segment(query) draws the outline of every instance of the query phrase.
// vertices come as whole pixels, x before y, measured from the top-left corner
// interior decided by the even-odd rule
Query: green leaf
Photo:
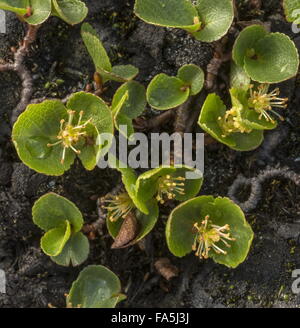
[[[228,242],[230,248],[225,247],[221,241],[217,242],[216,245],[227,252],[227,254],[217,254],[212,248],[208,254],[215,262],[232,268],[236,267],[246,259],[253,239],[253,232],[250,226],[246,221],[244,214],[241,209],[228,198],[215,198],[211,196],[201,196],[190,200],[181,204],[172,211],[169,217],[166,228],[166,233],[167,243],[170,250],[175,256],[181,257],[186,255],[192,251],[192,246],[194,242],[195,234],[193,227],[195,223],[201,224],[205,217],[209,214],[209,218],[214,225],[223,226],[228,224],[230,228],[230,236],[236,240]]]
[[[183,66],[178,70],[178,72],[177,77],[185,83],[186,85],[190,86],[191,94],[191,95],[195,95],[199,93],[202,89],[204,84],[204,73],[202,69],[198,66],[193,64],[188,64]]]
[[[32,169],[43,174],[56,176],[61,175],[70,168],[75,158],[75,154],[72,150],[67,150],[64,163],[59,162],[61,161],[63,148],[59,145],[52,147],[48,147],[47,144],[52,144],[56,142],[60,129],[60,120],[63,119],[67,120],[67,112],[64,106],[60,101],[52,100],[48,100],[38,104],[29,105],[25,111],[19,116],[17,122],[13,125],[12,138],[18,154],[23,163]]]
[[[190,88],[183,81],[178,78],[174,77],[170,77],[167,75],[162,73],[154,77],[150,83],[147,89],[147,100],[151,107],[161,110],[165,110],[176,107],[184,103],[188,98],[190,94]]]
[[[106,145],[101,144],[101,139],[97,140],[97,136],[101,133],[111,134],[110,144],[112,142],[113,134],[114,129],[113,124],[112,114],[110,109],[105,103],[102,99],[92,94],[83,92],[79,92],[73,94],[69,99],[67,104],[67,108],[75,111],[76,113],[74,118],[75,122],[78,120],[80,111],[84,111],[82,118],[83,122],[91,119],[91,123],[95,128],[90,127],[90,129],[86,132],[91,131],[88,135],[92,137],[93,143],[89,145],[85,144],[79,148],[82,152],[77,156],[81,159],[82,163],[87,170],[91,170],[94,169],[100,157],[105,155],[102,150]]]
[[[201,23],[198,18],[198,13],[196,9],[189,0],[136,0],[134,9],[135,13],[138,17],[146,22],[151,24],[169,27],[181,28],[186,30],[190,32],[194,32],[200,29]]]
[[[74,25],[79,23],[83,21],[87,15],[88,11],[88,9],[83,1],[77,0],[54,0],[52,1],[53,5],[54,13],[66,22],[71,25]]]
[[[298,17],[299,19],[300,13],[300,0],[283,0],[283,5],[287,21],[289,22],[293,22],[297,20]]]
[[[234,61],[231,62],[230,79],[230,86],[236,88],[249,88],[250,83],[251,85],[251,80],[250,78],[242,67],[237,65]]]
[[[265,28],[261,25],[251,25],[242,30],[236,40],[233,49],[233,54],[232,52],[233,59],[238,66],[243,67],[244,67],[244,59],[249,51],[249,50],[253,49],[255,45],[258,41],[262,39],[268,34]]]
[[[71,235],[71,230],[70,221],[66,220],[64,225],[58,227],[47,231],[41,239],[41,247],[45,254],[49,255],[50,256],[55,256],[59,255],[62,251],[65,245],[69,239]]]
[[[28,0],[0,0],[0,9],[11,11],[19,15],[23,15],[22,16],[26,14],[28,5]]]
[[[112,103],[112,110],[114,113],[117,106],[118,106],[122,99],[125,94],[128,93],[128,97],[126,97],[125,101],[121,107],[121,112],[125,115],[132,119],[137,117],[142,114],[146,106],[146,94],[145,87],[141,84],[135,81],[130,81],[123,84],[116,92],[113,98]]]
[[[146,203],[149,214],[145,214],[137,210],[136,209],[135,215],[138,225],[138,234],[133,241],[132,241],[126,246],[132,245],[138,242],[144,238],[154,227],[157,221],[159,213],[159,209],[157,203],[153,198]],[[108,219],[106,221],[108,230],[110,234],[114,239],[117,237],[123,222],[123,219],[120,219],[114,222]]]
[[[139,72],[138,68],[132,65],[117,65],[112,67],[112,70],[110,74],[108,74],[110,78],[110,79],[119,82],[124,82],[132,80],[137,76]]]
[[[219,39],[227,33],[233,21],[234,16],[233,1],[231,0],[214,0],[210,1],[204,0],[198,0],[196,5],[202,24],[202,28],[200,31],[193,33],[194,37],[198,40],[205,42],[210,42],[215,41]]]
[[[36,25],[41,24],[47,20],[50,17],[52,8],[51,0],[31,0],[30,3],[32,14],[30,17],[26,18],[25,19],[26,22],[32,25]]]
[[[77,232],[81,230],[83,224],[83,220],[82,215],[79,209],[72,202],[65,198],[54,193],[48,193],[48,194],[41,196],[35,203],[32,209],[33,222],[40,228],[46,232],[48,231],[65,225],[66,219],[70,224],[73,232]]]
[[[82,270],[77,280],[73,282],[71,289],[67,297],[67,306],[75,308],[77,307],[84,308],[114,308],[118,302],[125,298],[121,293],[121,284],[119,278],[111,271],[105,267],[100,265],[90,265]]]
[[[299,55],[294,43],[287,35],[279,33],[271,33],[260,40],[254,45],[255,57],[251,56],[245,56],[245,69],[248,75],[254,80],[263,83],[277,83],[292,78],[297,74],[299,65]]]
[[[123,84],[116,92],[113,98],[111,110],[113,111],[115,127],[122,133],[124,131],[118,127],[121,125],[127,125],[127,136],[125,136],[130,138],[134,131],[132,120],[142,114],[146,106],[146,92],[144,86],[139,83],[135,81],[130,81]]]
[[[81,27],[81,35],[85,45],[94,63],[96,70],[100,69],[105,71],[110,72],[112,68],[110,61],[110,60],[105,49],[96,32],[92,27],[91,25],[87,23],[83,23]]]
[[[81,232],[77,232],[71,236],[71,237],[65,245],[62,251],[59,255],[51,257],[51,260],[57,264],[63,266],[68,266],[72,265],[73,267],[81,264],[88,258],[89,250],[89,242],[86,236]]]
[[[224,136],[224,133],[219,124],[218,118],[224,116],[226,112],[226,107],[220,97],[215,94],[210,94],[207,98],[203,105],[199,118],[198,123],[202,129],[208,133],[214,138],[220,142],[235,150],[242,151],[249,151],[255,149],[262,143],[263,139],[263,130],[254,130],[249,133],[232,133],[229,135]]]

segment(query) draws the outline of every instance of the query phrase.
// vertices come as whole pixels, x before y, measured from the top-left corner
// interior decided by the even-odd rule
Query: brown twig
[[[214,54],[212,59],[207,66],[207,75],[206,79],[205,86],[208,91],[211,91],[216,88],[215,83],[216,78],[223,63],[230,60],[231,58],[231,53],[225,53],[224,49],[226,45],[228,40],[227,36],[226,36],[221,39],[221,40],[216,42],[215,45],[215,49]]]
[[[176,113],[174,109],[169,109],[171,110],[166,111],[159,115],[153,117],[149,119],[148,120],[142,117],[139,117],[134,120],[134,127],[136,130],[143,131],[148,131],[156,129],[161,126],[171,121],[175,118]]]
[[[28,29],[26,34],[18,50],[14,52],[14,63],[8,63],[0,64],[0,72],[13,71],[17,73],[20,78],[22,82],[22,87],[21,96],[18,104],[12,112],[11,120],[12,125],[16,120],[20,113],[23,112],[30,101],[33,92],[32,87],[33,87],[33,83],[31,75],[24,64],[24,57],[27,55],[29,47],[36,39],[37,32],[39,28],[39,25],[33,26],[35,25],[28,25]]]

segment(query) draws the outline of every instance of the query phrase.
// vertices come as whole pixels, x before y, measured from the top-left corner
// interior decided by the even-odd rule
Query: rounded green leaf
[[[136,237],[126,246],[132,245],[138,242],[144,238],[154,227],[157,221],[159,213],[159,209],[157,203],[154,199],[150,199],[152,200],[147,201],[146,205],[149,212],[149,214],[145,214],[137,210],[135,211],[135,215],[138,225],[138,233]],[[117,237],[123,222],[123,219],[120,219],[114,222],[108,219],[106,221],[108,230],[110,234],[114,239]]]
[[[128,117],[132,119],[137,117],[142,114],[146,106],[146,92],[145,87],[141,84],[135,81],[130,81],[125,83],[118,89],[114,95],[112,102],[112,111],[114,112],[116,108],[122,100],[123,96],[127,93],[129,93],[125,100],[122,104],[121,109],[119,112]]]
[[[186,30],[190,32],[196,31],[200,28],[201,24],[199,20],[198,13],[196,9],[189,0],[136,0],[134,10],[136,15],[141,19],[151,24],[169,27],[181,28]]]
[[[300,15],[300,0],[283,0],[283,5],[287,21],[289,22],[293,22],[296,21],[297,17],[298,19]]]
[[[254,56],[245,56],[245,69],[248,75],[254,80],[263,83],[277,83],[292,78],[297,74],[299,65],[299,55],[294,43],[287,35],[279,33],[272,33],[259,40],[254,46]]]
[[[219,39],[227,33],[233,21],[234,16],[233,1],[231,0],[209,0],[211,1],[203,0],[198,0],[196,4],[200,19],[202,23],[200,31],[193,33],[194,37],[198,40],[205,42],[210,42],[215,41]]]
[[[38,227],[47,232],[48,231],[65,225],[66,219],[70,224],[72,233],[80,231],[82,227],[83,223],[83,218],[81,213],[74,203],[63,197],[54,193],[49,193],[40,197],[34,204],[32,211],[33,221]]]
[[[70,109],[76,112],[74,119],[75,123],[79,118],[79,113],[83,110],[82,123],[91,119],[90,125],[87,131],[88,135],[94,141],[89,144],[84,144],[79,148],[81,152],[78,156],[87,170],[91,170],[94,169],[100,157],[105,155],[102,150],[105,145],[101,144],[101,139],[97,140],[97,136],[102,133],[111,134],[111,143],[114,129],[113,124],[112,114],[110,109],[101,98],[89,93],[79,92],[74,94],[70,97],[66,106]]]
[[[238,66],[244,67],[244,59],[249,51],[254,48],[255,44],[260,40],[262,39],[268,34],[264,26],[260,25],[252,25],[245,28],[241,31],[234,44],[232,56],[233,56],[233,59]]]
[[[56,176],[61,175],[70,168],[75,158],[75,153],[69,149],[66,152],[65,160],[63,164],[61,162],[63,147],[59,145],[53,147],[49,147],[46,145],[56,143],[60,128],[60,123],[61,119],[67,120],[67,111],[63,104],[60,101],[48,100],[38,104],[29,105],[25,111],[20,115],[13,127],[12,136],[13,141],[18,154],[23,163],[32,169],[43,174]]]
[[[191,94],[191,95],[195,95],[199,93],[202,89],[204,84],[204,73],[202,69],[198,66],[193,64],[188,64],[183,66],[178,70],[178,72],[177,77],[185,83],[186,85],[190,86]]]
[[[83,1],[77,0],[54,0],[52,1],[53,5],[54,13],[66,22],[71,25],[74,25],[79,23],[83,21],[87,15],[88,11],[88,9]]]
[[[71,227],[70,223],[67,219],[64,224],[56,228],[47,231],[41,239],[41,247],[45,254],[49,255],[50,256],[55,256],[59,255],[62,251],[62,250],[69,239],[71,235]]]
[[[96,70],[100,69],[105,71],[110,72],[112,68],[110,61],[110,60],[105,49],[96,32],[92,27],[91,25],[87,23],[83,23],[81,27],[81,35],[85,45],[94,63]]]
[[[167,243],[170,250],[174,255],[180,257],[184,256],[192,251],[192,246],[194,242],[195,234],[193,227],[195,223],[200,224],[208,214],[213,225],[223,226],[228,224],[230,228],[230,236],[236,240],[227,242],[232,246],[228,248],[220,241],[215,244],[222,249],[226,250],[227,254],[217,254],[212,248],[207,254],[216,262],[232,268],[236,267],[245,260],[249,251],[253,238],[253,232],[246,220],[244,214],[241,209],[228,198],[215,198],[211,196],[201,196],[190,200],[181,204],[172,211],[169,217],[166,228],[166,233]]]
[[[171,77],[167,75],[162,73],[154,77],[150,83],[147,89],[147,100],[151,107],[161,110],[165,110],[176,107],[184,103],[188,98],[190,94],[190,88],[185,83],[185,82],[175,77]]]
[[[27,11],[28,0],[0,0],[0,9],[11,11],[19,15],[25,15]]]
[[[73,234],[65,245],[60,254],[56,256],[52,256],[51,259],[53,261],[57,264],[63,266],[77,266],[81,264],[88,258],[89,250],[89,242],[86,236],[81,232],[77,232]]]
[[[71,289],[67,297],[67,306],[75,308],[77,307],[84,308],[114,308],[118,302],[125,298],[121,293],[121,284],[119,278],[111,271],[105,267],[100,265],[90,265],[82,270],[77,280],[73,282]]]
[[[31,0],[30,3],[32,14],[30,17],[26,18],[25,19],[26,22],[32,25],[37,25],[42,23],[48,19],[51,13],[52,7],[51,0]]]

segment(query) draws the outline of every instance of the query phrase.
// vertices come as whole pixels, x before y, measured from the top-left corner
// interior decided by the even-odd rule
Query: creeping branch
[[[33,92],[32,88],[33,84],[31,75],[30,73],[24,64],[24,58],[27,54],[29,47],[36,39],[37,32],[39,28],[39,25],[28,25],[28,29],[26,34],[21,45],[18,50],[14,54],[14,63],[8,63],[0,64],[0,72],[13,71],[17,73],[20,78],[22,82],[22,87],[21,96],[18,105],[14,109],[11,116],[11,123],[13,124],[16,120],[20,113],[23,112],[30,101]]]
[[[256,208],[261,198],[263,190],[263,183],[272,178],[276,178],[287,179],[292,181],[298,186],[300,186],[300,175],[292,171],[287,168],[282,168],[276,169],[272,168],[268,168],[261,173],[256,177],[250,178],[246,178],[241,175],[238,176],[230,187],[228,193],[228,197],[230,198],[237,204],[246,212],[250,212]],[[242,203],[238,200],[236,196],[240,187],[245,185],[251,186],[251,191],[248,200]]]

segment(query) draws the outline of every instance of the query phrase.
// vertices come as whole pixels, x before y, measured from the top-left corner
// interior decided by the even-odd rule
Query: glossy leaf
[[[198,13],[196,9],[190,1],[184,0],[136,0],[134,10],[136,15],[141,19],[151,24],[169,27],[175,27],[184,29],[190,32],[196,31],[200,28],[201,24],[198,18]]]
[[[30,17],[26,18],[25,19],[26,22],[32,25],[37,25],[42,23],[45,21],[50,17],[52,8],[51,0],[31,0],[30,3],[31,10],[32,14]]]
[[[220,226],[229,225],[230,229],[230,235],[236,240],[232,241],[228,241],[231,247],[226,249],[227,254],[217,254],[212,248],[208,254],[216,262],[232,268],[236,267],[246,259],[253,239],[253,232],[246,220],[244,214],[240,208],[229,199],[220,197],[216,198],[212,196],[201,196],[190,200],[176,207],[171,213],[168,220],[166,228],[166,233],[167,243],[170,250],[175,256],[181,257],[186,255],[192,251],[192,246],[194,242],[195,234],[193,227],[195,223],[201,224],[202,221],[208,214],[213,224]],[[224,249],[224,244],[220,241],[216,243],[220,248]]]
[[[233,21],[234,16],[233,1],[231,0],[209,0],[211,1],[203,0],[198,0],[196,3],[196,8],[197,8],[202,25],[200,31],[193,33],[194,37],[198,40],[205,42],[210,42],[215,41],[219,39],[227,33]]]
[[[71,289],[67,297],[67,307],[94,308],[114,308],[117,304],[119,302],[125,298],[121,293],[121,286],[120,281],[114,273],[105,267],[100,265],[92,265],[83,269],[76,281],[73,282]]]
[[[161,110],[165,110],[176,107],[184,103],[188,98],[190,94],[190,87],[186,86],[185,82],[175,77],[171,77],[167,75],[162,73],[154,77],[150,83],[147,89],[147,100],[151,107]]]
[[[88,9],[83,1],[77,0],[52,0],[54,10],[55,14],[69,24],[74,25],[79,23],[83,21],[87,15],[88,11]]]
[[[78,232],[73,234],[65,245],[62,251],[59,255],[50,258],[57,264],[63,266],[68,266],[72,265],[73,267],[81,264],[88,258],[89,250],[89,242],[86,236],[82,232]]]
[[[265,26],[259,25],[252,25],[243,29],[240,33],[235,42],[233,49],[233,54],[232,52],[233,59],[238,66],[244,67],[244,60],[246,56],[249,51],[254,48],[255,44],[260,40],[264,38],[268,33],[264,27]]]
[[[83,224],[83,220],[82,215],[79,209],[72,202],[65,198],[54,193],[48,193],[48,194],[41,196],[35,203],[32,209],[33,221],[38,227],[47,232],[48,231],[61,226],[65,226],[65,221],[68,220],[72,228],[72,232],[76,232],[80,231]]]
[[[183,66],[178,70],[178,72],[177,77],[181,80],[187,85],[191,87],[190,88],[191,95],[195,95],[199,93],[202,89],[204,84],[204,73],[202,69],[198,66],[193,64],[188,64]]]
[[[299,55],[294,43],[287,35],[279,33],[271,33],[256,43],[254,47],[255,54],[255,58],[247,56],[245,58],[245,69],[248,75],[254,80],[263,83],[277,83],[292,78],[297,74],[299,65]]]
[[[41,247],[45,254],[49,255],[50,256],[55,256],[59,255],[62,251],[65,245],[69,239],[71,235],[71,230],[70,221],[66,220],[64,225],[58,227],[50,230],[45,233],[41,240]]]
[[[23,163],[32,169],[40,173],[56,176],[57,175],[61,175],[70,168],[75,158],[75,153],[70,150],[66,152],[65,160],[62,165],[61,162],[63,148],[59,145],[54,147],[48,147],[47,144],[51,144],[57,142],[57,137],[60,130],[60,120],[63,119],[67,120],[67,111],[63,104],[60,101],[48,100],[38,104],[29,105],[25,111],[18,117],[18,119],[14,125],[12,133],[12,138],[18,154]]]

